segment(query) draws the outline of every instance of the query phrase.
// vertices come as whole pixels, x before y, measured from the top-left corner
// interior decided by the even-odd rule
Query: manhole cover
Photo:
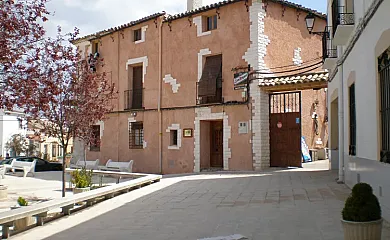
[[[198,239],[199,240],[247,240],[249,239],[244,236],[239,234],[235,234],[235,235],[228,236],[224,236],[208,238]]]

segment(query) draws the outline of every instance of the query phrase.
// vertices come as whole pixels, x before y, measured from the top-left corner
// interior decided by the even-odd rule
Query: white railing
[[[10,237],[10,227],[13,227],[16,220],[22,219],[28,217],[37,217],[37,226],[42,226],[46,217],[48,212],[54,210],[61,208],[64,215],[69,215],[77,202],[86,202],[88,206],[92,206],[98,199],[103,198],[108,199],[113,197],[117,194],[128,192],[134,189],[160,181],[162,176],[160,175],[125,173],[117,172],[112,172],[104,171],[105,175],[116,176],[119,178],[128,177],[128,178],[137,177],[136,179],[105,187],[100,188],[90,191],[59,199],[52,200],[34,205],[24,207],[0,213],[0,224],[2,227],[2,239],[6,239]],[[96,171],[98,173],[103,171]]]

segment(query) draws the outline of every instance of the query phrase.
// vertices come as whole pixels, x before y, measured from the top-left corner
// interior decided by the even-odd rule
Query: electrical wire
[[[295,72],[301,70],[302,70],[312,67],[316,65],[324,63],[321,61],[319,62],[318,62],[314,64],[307,66],[294,69],[290,70],[283,71],[277,72],[265,72],[255,71],[252,73],[257,74],[263,74],[261,75],[274,74],[284,73]]]
[[[270,68],[268,68],[272,70],[273,69],[277,69],[284,68],[295,67],[298,65],[293,64],[289,65],[276,67]],[[316,58],[309,60],[305,62],[301,62],[303,63],[300,65],[305,65],[307,63],[313,62],[317,60],[321,60],[320,59],[322,60],[322,57],[317,57],[319,58]]]

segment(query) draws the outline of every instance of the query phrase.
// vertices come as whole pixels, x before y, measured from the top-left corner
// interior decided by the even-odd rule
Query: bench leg
[[[115,183],[119,184],[120,182],[121,177],[118,177],[117,180],[117,182]]]
[[[2,239],[8,239],[10,236],[10,232],[9,228],[13,226],[14,225],[13,222],[11,223],[6,223],[2,225]]]
[[[44,213],[43,213],[36,215],[37,221],[37,225],[39,226],[43,226],[44,224],[44,218],[47,217],[47,212],[46,212]]]
[[[70,215],[70,210],[75,206],[73,205],[68,205],[70,206],[66,206],[62,207],[62,213],[65,215]]]

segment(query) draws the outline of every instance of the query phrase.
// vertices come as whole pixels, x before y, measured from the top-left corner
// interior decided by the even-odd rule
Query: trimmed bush
[[[376,221],[381,219],[381,208],[379,202],[377,198],[373,193],[373,189],[369,184],[365,183],[358,183],[353,187],[351,196],[349,196],[345,203],[344,209],[342,210],[342,214],[343,220],[347,221],[358,222],[365,222]]]
[[[28,206],[28,201],[22,197],[19,197],[17,201],[17,202],[19,205],[20,206]]]
[[[71,182],[76,185],[76,188],[86,188],[91,186],[92,182],[92,170],[88,171],[84,168],[81,170],[77,170],[72,172],[71,175],[72,179]]]

